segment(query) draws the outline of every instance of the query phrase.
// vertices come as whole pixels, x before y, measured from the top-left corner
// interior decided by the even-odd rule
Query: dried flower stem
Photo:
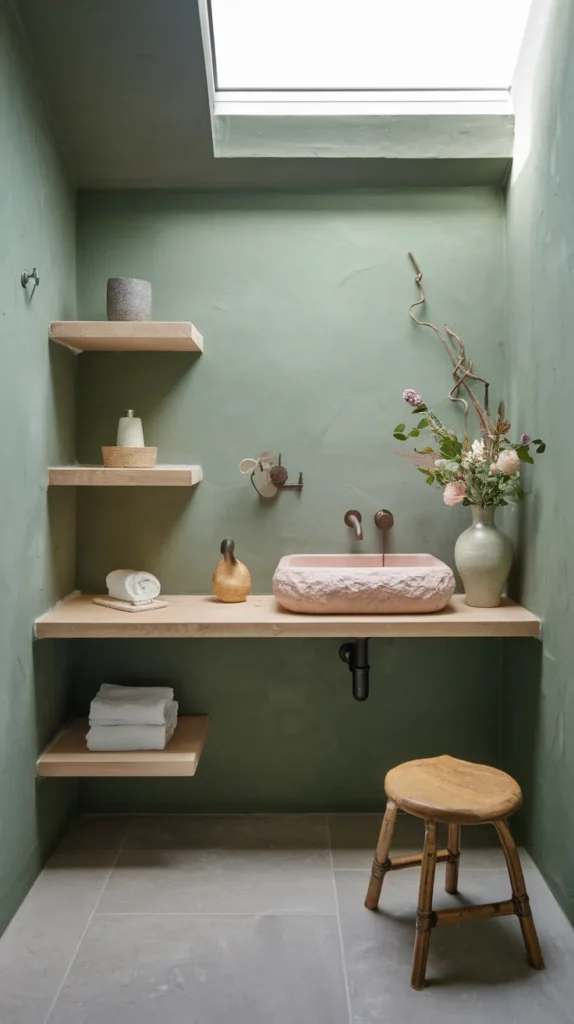
[[[440,340],[453,366],[454,385],[449,393],[449,400],[463,404],[464,428],[465,439],[468,444],[467,420],[468,412],[468,400],[459,394],[462,388],[473,406],[480,423],[481,433],[490,436],[495,432],[488,410],[489,390],[489,382],[473,372],[473,362],[468,358],[463,341],[445,324],[444,335],[432,322],[419,320],[413,311],[417,306],[425,305],[426,299],[422,287],[423,274],[413,254],[409,251],[408,255],[416,273],[415,280],[419,293],[419,298],[409,306],[409,316],[417,325],[430,328]],[[471,381],[480,381],[484,386],[484,403],[482,406],[472,390]]]

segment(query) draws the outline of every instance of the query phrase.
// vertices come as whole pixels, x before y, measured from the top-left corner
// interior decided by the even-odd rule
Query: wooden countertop
[[[540,635],[541,623],[538,617],[508,599],[498,608],[483,609],[466,606],[463,595],[455,595],[445,610],[431,614],[391,615],[307,615],[290,613],[281,609],[272,595],[251,595],[243,604],[223,604],[210,595],[161,595],[168,603],[167,607],[156,611],[128,613],[94,605],[91,595],[73,594],[35,621],[35,635],[38,639],[57,638],[221,638],[340,637],[520,637]]]

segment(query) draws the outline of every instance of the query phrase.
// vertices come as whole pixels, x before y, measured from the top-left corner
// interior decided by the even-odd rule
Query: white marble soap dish
[[[163,600],[155,599],[145,603],[138,603],[138,604],[109,597],[96,597],[92,599],[94,604],[113,609],[131,613],[136,612],[142,612],[159,610],[168,606],[168,602]]]

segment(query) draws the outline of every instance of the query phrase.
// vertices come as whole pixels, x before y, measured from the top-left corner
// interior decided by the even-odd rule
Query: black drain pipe
[[[339,652],[340,658],[346,662],[352,674],[352,687],[353,697],[360,702],[367,699],[369,695],[369,678],[370,666],[368,660],[368,638],[363,638],[347,642],[341,645]]]

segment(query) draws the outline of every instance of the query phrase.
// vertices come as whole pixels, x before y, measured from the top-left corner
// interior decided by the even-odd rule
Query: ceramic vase
[[[107,315],[109,321],[146,321],[151,319],[152,313],[152,290],[151,283],[145,280],[130,278],[109,278],[107,284]]]
[[[502,593],[512,565],[513,554],[511,540],[495,526],[494,519],[495,507],[471,506],[473,524],[461,534],[455,543],[455,563],[465,588],[465,599],[467,604],[474,607],[495,607],[501,604]]]

